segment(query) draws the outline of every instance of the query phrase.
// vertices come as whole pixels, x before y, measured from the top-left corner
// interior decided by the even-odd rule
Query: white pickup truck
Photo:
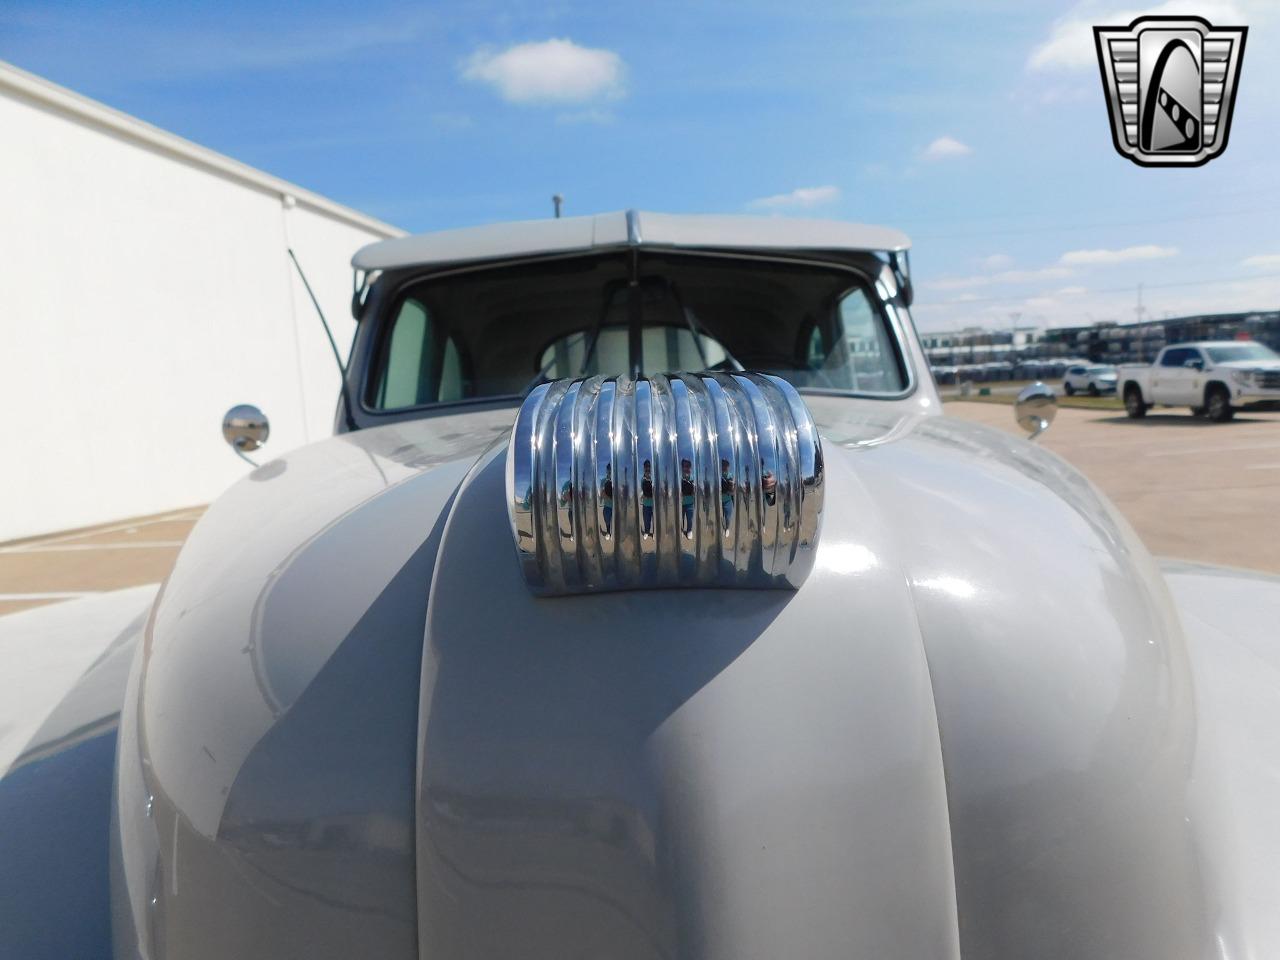
[[[1118,379],[1127,414],[1132,418],[1143,417],[1151,406],[1189,406],[1193,414],[1221,422],[1230,420],[1238,409],[1280,409],[1280,355],[1263,344],[1250,341],[1212,341],[1177,344],[1165,347],[1150,365],[1128,364],[1118,367]]]

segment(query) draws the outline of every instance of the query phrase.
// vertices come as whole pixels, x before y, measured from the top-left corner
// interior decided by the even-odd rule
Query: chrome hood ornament
[[[538,594],[555,595],[642,588],[696,587],[797,588],[811,572],[820,528],[824,481],[823,455],[816,427],[807,406],[790,383],[768,374],[661,374],[642,379],[596,377],[541,384],[524,400],[513,430],[506,465],[507,505],[518,555],[529,587]]]

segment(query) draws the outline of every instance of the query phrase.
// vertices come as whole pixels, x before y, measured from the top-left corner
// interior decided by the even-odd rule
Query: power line
[[[912,234],[913,242],[972,238],[976,237],[1045,234],[1060,233],[1108,228],[1128,228],[1226,218],[1249,215],[1255,215],[1280,208],[1280,206],[1273,205],[1230,211],[1217,211],[1209,213],[1177,217],[1144,219],[1127,221],[1112,221],[981,231],[973,231],[944,234]]]
[[[1181,287],[1233,283],[1261,279],[1280,278],[1280,273],[1264,273],[1246,276],[1184,281],[1160,284],[1143,284],[1144,290],[1176,288]],[[963,306],[974,304],[1016,301],[1043,294],[1022,294],[1018,295],[938,301],[932,303],[916,301],[915,307]],[[1130,293],[1135,289],[1136,283],[1124,286],[1108,288],[1088,289],[1086,293],[1095,294]],[[927,287],[927,282],[920,285]]]

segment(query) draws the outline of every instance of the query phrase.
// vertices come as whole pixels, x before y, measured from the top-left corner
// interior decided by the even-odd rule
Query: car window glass
[[[876,396],[899,396],[910,382],[908,359],[902,352],[892,314],[871,286],[834,267],[652,252],[636,257],[609,253],[546,263],[515,264],[426,277],[409,285],[374,327],[375,342],[362,400],[372,410],[406,409],[461,400],[520,397],[540,380],[588,375],[627,375],[637,362],[643,375],[683,371],[744,369],[777,375],[801,389],[822,389]]]
[[[1174,349],[1166,351],[1162,359],[1161,365],[1165,367],[1182,367],[1188,357],[1188,351],[1184,349]]]
[[[380,375],[373,390],[372,405],[377,409],[395,409],[463,399],[466,389],[459,352],[455,343],[435,321],[426,306],[416,299],[408,299],[400,307],[387,338]]]
[[[838,315],[843,345],[849,352],[851,362],[843,366],[844,376],[834,377],[831,386],[862,392],[881,393],[895,393],[906,387],[888,329],[863,288],[857,287],[845,294],[839,302]],[[829,368],[840,361],[840,344],[834,344],[823,365]]]
[[[581,331],[558,339],[544,349],[538,360],[537,369],[548,379],[554,379],[612,373],[629,370],[629,329],[622,327],[607,327],[598,331],[594,351],[590,346],[591,331]],[[714,338],[701,334],[696,336],[687,328],[671,326],[647,326],[641,330],[641,367],[643,375],[708,369],[724,364],[728,354]]]
[[[1206,348],[1211,359],[1216,363],[1257,360],[1274,360],[1279,358],[1276,353],[1264,345],[1256,343],[1241,343],[1223,346]]]

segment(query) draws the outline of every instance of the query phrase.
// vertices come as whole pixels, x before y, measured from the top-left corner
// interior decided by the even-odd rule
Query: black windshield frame
[[[585,261],[627,254],[632,264],[641,262],[635,249],[621,248],[584,255],[579,253],[467,264],[423,274],[407,271],[389,279],[392,283],[371,300],[361,325],[374,321],[360,352],[362,362],[353,365],[354,395],[358,400],[360,418],[367,424],[436,415],[461,407],[492,407],[519,404],[533,384],[524,389],[388,409],[377,408],[369,401],[386,353],[386,346],[400,306],[417,290],[428,284],[458,276],[524,266],[539,267],[565,261]],[[882,328],[903,388],[893,391],[854,390],[797,384],[798,392],[818,395],[880,400],[901,400],[911,397],[919,387],[919,377],[912,359],[909,323],[902,306],[880,284],[885,261],[869,253],[865,258],[876,274],[853,264],[817,258],[800,257],[749,251],[673,250],[652,247],[643,253],[683,259],[709,258],[730,263],[754,263],[813,268],[843,275],[848,279],[840,296],[861,289]],[[707,335],[719,340],[712,330],[701,330]],[[801,329],[799,339],[812,327]],[[758,369],[749,363],[745,369]]]

